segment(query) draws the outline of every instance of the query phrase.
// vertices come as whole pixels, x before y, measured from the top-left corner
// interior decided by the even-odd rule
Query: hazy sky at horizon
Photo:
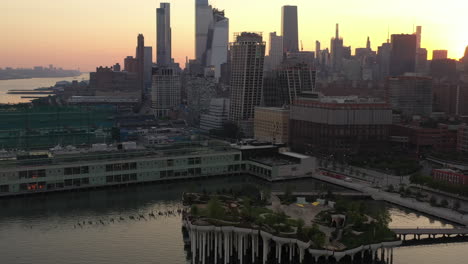
[[[97,65],[109,66],[117,62],[123,64],[123,58],[129,55],[134,56],[138,33],[144,34],[146,46],[155,47],[155,10],[161,2],[170,2],[173,40],[173,57],[183,66],[186,56],[194,58],[194,0],[170,0],[164,1],[146,0],[4,0],[0,2],[0,31],[2,35],[0,42],[0,66],[27,67],[52,64],[66,68],[79,68],[84,71],[94,70]],[[447,0],[442,2],[433,0],[394,0],[390,1],[386,0],[333,0],[325,1],[303,0],[210,0],[212,5],[225,11],[230,20],[230,36],[235,32],[248,31],[262,32],[267,42],[269,32],[281,32],[281,5],[297,5],[299,12],[299,37],[303,42],[304,50],[315,50],[315,40],[322,42],[322,48],[330,47],[330,37],[334,36],[335,24],[340,22],[340,34],[344,39],[344,44],[353,48],[365,47],[367,35],[371,37],[372,46],[374,50],[387,39],[387,27],[390,26],[390,33],[413,33],[413,25],[423,25],[422,46],[428,49],[430,59],[433,49],[448,49],[450,58],[461,58],[468,43],[468,33],[466,15],[468,8],[468,0]]]

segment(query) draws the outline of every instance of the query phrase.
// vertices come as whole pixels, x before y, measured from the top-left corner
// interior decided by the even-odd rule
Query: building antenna
[[[391,42],[390,41],[390,37],[389,26],[388,24],[387,31],[387,43]]]
[[[303,51],[303,41],[301,39],[301,51]]]

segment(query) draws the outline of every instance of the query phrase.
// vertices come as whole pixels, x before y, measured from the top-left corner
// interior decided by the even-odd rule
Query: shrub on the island
[[[390,192],[394,192],[394,186],[393,185],[389,185],[388,187],[388,191]]]
[[[406,188],[405,193],[406,196],[411,196],[412,194],[412,190],[411,192],[410,188]]]
[[[399,193],[402,194],[406,193],[405,192],[405,188],[402,184],[399,189]]]
[[[449,204],[447,200],[445,199],[444,198],[441,202],[441,206],[444,207],[448,207]]]
[[[198,214],[198,207],[196,205],[192,205],[191,210],[192,211],[190,211],[193,216],[197,216]]]

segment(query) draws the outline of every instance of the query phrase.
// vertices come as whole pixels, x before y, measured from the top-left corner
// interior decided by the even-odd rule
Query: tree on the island
[[[305,224],[304,220],[301,218],[300,217],[297,221],[297,233],[300,234],[303,232],[303,228]]]
[[[207,209],[208,215],[210,218],[215,218],[215,219],[223,217],[224,213],[224,209],[220,201],[216,198],[211,198],[207,205]]]
[[[308,229],[307,233],[307,237],[312,241],[317,248],[321,248],[325,245],[326,239],[326,235],[321,231],[320,231],[319,227],[315,222],[314,225],[313,224],[312,228]]]
[[[198,207],[196,205],[192,205],[191,210],[192,211],[190,211],[193,216],[197,216],[198,214]]]
[[[391,217],[389,212],[387,211],[389,210],[380,210],[376,218],[377,221],[379,226],[387,228],[389,224],[391,221]]]
[[[250,222],[255,220],[254,217],[253,209],[252,208],[250,199],[247,197],[246,196],[243,200],[243,207],[241,210],[241,215],[243,219],[247,222]]]

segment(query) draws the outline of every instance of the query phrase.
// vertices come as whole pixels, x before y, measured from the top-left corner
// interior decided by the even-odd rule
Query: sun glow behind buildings
[[[0,31],[2,35],[0,54],[0,67],[11,66],[15,67],[39,65],[52,63],[70,68],[79,67],[83,70],[91,70],[100,65],[110,65],[116,62],[121,62],[125,56],[135,52],[134,37],[139,33],[144,33],[147,45],[155,46],[155,10],[160,1],[146,0],[122,1],[102,0],[98,1],[88,0],[69,1],[53,0],[18,0],[1,2]],[[428,49],[429,60],[434,49],[447,49],[451,58],[458,59],[462,57],[468,41],[465,12],[468,8],[468,3],[463,0],[447,0],[433,5],[432,1],[416,0],[395,0],[391,2],[378,0],[346,0],[324,1],[292,0],[211,0],[210,4],[226,11],[226,15],[230,20],[230,32],[251,31],[263,32],[266,37],[269,32],[280,32],[281,5],[297,5],[299,12],[299,38],[304,44],[304,50],[314,50],[316,40],[320,41],[323,47],[328,47],[334,32],[335,23],[340,23],[341,33],[345,44],[353,48],[364,47],[367,36],[371,37],[372,46],[374,50],[387,39],[387,27],[391,33],[413,33],[413,25],[423,25],[422,46]],[[194,58],[194,0],[166,0],[172,4],[173,57],[183,65],[186,56]]]

